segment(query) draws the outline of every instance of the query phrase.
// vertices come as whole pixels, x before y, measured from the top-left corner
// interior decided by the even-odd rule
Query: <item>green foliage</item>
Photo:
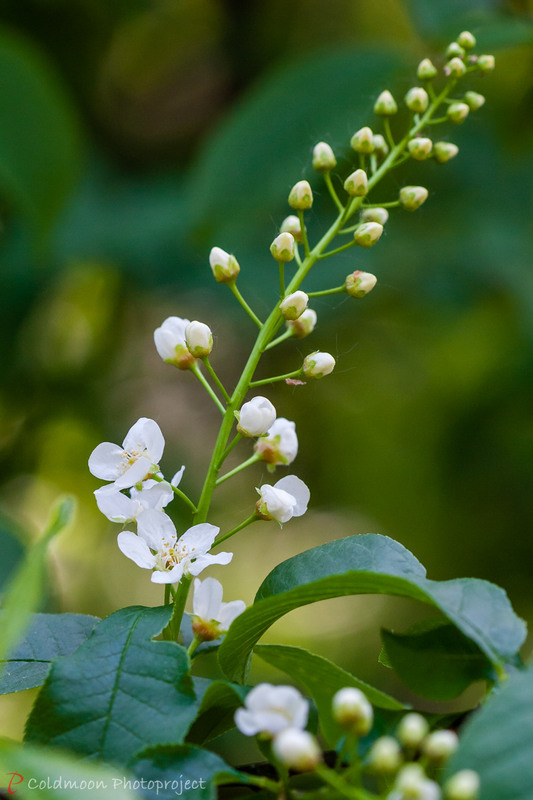
[[[19,538],[12,530],[7,519],[0,519],[0,539],[2,554],[2,559],[0,563],[0,591],[2,591],[9,577],[24,555],[24,548]]]
[[[187,743],[196,744],[203,744],[215,738],[235,726],[234,717],[235,710],[242,705],[249,688],[219,680],[209,682],[201,700],[197,716],[186,737]],[[195,688],[198,690],[195,678]]]

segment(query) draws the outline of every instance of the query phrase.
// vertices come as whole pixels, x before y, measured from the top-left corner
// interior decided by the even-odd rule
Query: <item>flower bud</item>
[[[390,216],[386,208],[378,207],[376,208],[371,208],[365,209],[361,212],[360,216],[361,222],[376,222],[384,226]]]
[[[330,145],[324,142],[320,142],[313,148],[313,168],[319,172],[328,172],[335,168],[337,164],[336,158]]]
[[[348,194],[353,197],[364,196],[368,193],[368,179],[365,171],[361,169],[358,169],[348,176],[344,183],[344,187]]]
[[[192,321],[187,326],[185,332],[185,339],[188,350],[195,358],[203,358],[209,355],[213,346],[213,336],[209,327],[204,323],[196,321]]]
[[[228,283],[234,281],[240,272],[240,267],[235,257],[218,247],[213,247],[210,252],[209,261],[214,276],[217,282]]]
[[[357,298],[361,298],[368,294],[373,289],[377,282],[376,276],[370,273],[357,270],[347,276],[345,282],[345,291],[352,297]]]
[[[313,771],[321,760],[321,751],[315,737],[307,731],[296,728],[286,728],[277,735],[274,740],[272,746],[273,753],[277,760],[290,769],[300,772],[306,772]]]
[[[281,233],[275,238],[270,247],[270,251],[276,261],[281,262],[290,262],[294,257],[295,240],[292,234],[287,232]]]
[[[466,72],[466,66],[462,59],[457,57],[454,57],[449,61],[444,68],[444,73],[448,76],[459,78],[463,76]]]
[[[312,309],[307,308],[297,320],[287,320],[287,327],[291,330],[294,337],[299,339],[304,338],[311,333],[316,325],[317,319],[317,313]]]
[[[464,100],[472,111],[476,111],[484,105],[485,101],[485,97],[479,93],[472,91],[467,91],[464,96]]]
[[[482,74],[487,74],[493,71],[495,67],[495,57],[492,55],[480,55],[477,60],[477,65]]]
[[[428,158],[431,154],[433,146],[432,140],[425,137],[417,137],[409,141],[407,147],[412,158],[422,161]]]
[[[368,154],[372,153],[374,151],[375,145],[373,141],[373,135],[372,130],[366,126],[357,131],[352,137],[350,141],[350,145],[356,152]]]
[[[236,414],[239,421],[238,427],[238,431],[245,436],[250,437],[262,436],[270,429],[276,418],[276,410],[272,403],[266,398],[262,396],[257,396],[246,402]]]
[[[423,751],[430,760],[441,763],[448,759],[454,753],[458,746],[458,737],[452,730],[438,730],[429,734],[426,738],[423,744]]]
[[[446,59],[449,60],[455,58],[463,59],[465,55],[465,51],[463,47],[457,42],[451,42],[446,51]]]
[[[419,208],[424,203],[428,196],[428,191],[425,187],[417,186],[405,186],[400,190],[399,195],[400,203],[406,210],[413,211]]]
[[[478,773],[469,769],[464,769],[451,776],[446,782],[444,787],[447,800],[477,800],[480,788],[480,779]]]
[[[335,720],[344,728],[359,737],[366,735],[371,729],[373,722],[373,710],[371,704],[363,693],[358,689],[354,687],[345,687],[337,692],[334,696],[332,702],[332,709]]]
[[[404,766],[398,774],[395,782],[394,787],[402,792],[402,800],[405,798],[418,798],[422,786],[426,778],[425,772],[420,764],[416,763],[409,763]]]
[[[383,135],[379,134],[375,134],[372,138],[373,143],[374,147],[374,151],[377,156],[384,158],[388,155],[389,151],[389,147]]]
[[[387,116],[394,115],[398,110],[397,104],[389,90],[385,90],[380,94],[375,103],[374,108],[374,113],[380,116]]]
[[[465,103],[459,102],[454,102],[449,105],[447,111],[447,115],[450,120],[451,121],[457,124],[461,124],[468,115],[470,110],[469,106]]]
[[[309,298],[305,292],[299,290],[284,298],[279,307],[283,315],[286,320],[295,320],[300,317],[307,307]]]
[[[396,771],[400,767],[402,760],[401,748],[395,738],[391,736],[382,736],[376,740],[370,749],[368,757],[369,765],[377,772],[391,773]]]
[[[446,142],[436,142],[433,147],[433,156],[438,163],[445,163],[455,157],[459,153],[459,148],[455,144]]]
[[[437,74],[437,68],[433,64],[429,58],[425,58],[419,63],[417,70],[417,77],[421,80],[432,80]]]
[[[474,36],[471,32],[467,31],[463,31],[457,38],[457,42],[460,46],[466,50],[470,50],[474,48],[476,44],[476,40]]]
[[[277,418],[267,432],[267,434],[258,439],[254,446],[254,451],[261,459],[267,463],[269,471],[273,471],[276,465],[282,464],[287,465],[293,462],[298,452],[298,440],[295,428],[295,423],[284,418]]]
[[[164,320],[161,326],[154,331],[154,340],[156,348],[160,356],[165,362],[173,365],[182,370],[187,370],[194,366],[197,362],[196,358],[192,355],[187,346],[186,341],[186,330],[189,324],[189,320],[173,316]]]
[[[280,227],[280,233],[291,233],[297,243],[301,243],[303,239],[302,235],[302,231],[299,218],[295,215],[288,215],[283,221]]]
[[[311,208],[313,203],[313,196],[310,184],[305,179],[296,183],[291,190],[288,199],[289,205],[296,210],[306,210]]]
[[[354,239],[359,246],[366,248],[370,247],[377,243],[383,232],[383,225],[376,222],[367,222],[369,223],[364,223],[358,226],[354,233]]]
[[[422,715],[415,712],[407,713],[401,720],[395,733],[402,745],[408,748],[415,749],[419,747],[429,731],[429,726],[427,721]]]
[[[328,353],[317,351],[305,357],[303,364],[302,369],[305,376],[309,379],[318,379],[326,376],[332,372],[335,366],[335,359]]]
[[[410,110],[417,113],[423,113],[427,109],[429,101],[429,97],[425,89],[418,87],[412,87],[407,93],[405,97],[405,103]]]

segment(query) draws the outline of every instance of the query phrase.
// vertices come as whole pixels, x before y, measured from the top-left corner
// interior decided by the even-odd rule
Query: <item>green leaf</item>
[[[406,706],[385,693],[358,679],[325,658],[309,652],[301,648],[281,645],[259,645],[254,648],[254,652],[271,665],[285,672],[296,682],[302,685],[313,698],[318,708],[320,724],[328,744],[333,747],[344,733],[342,729],[334,720],[331,709],[332,697],[340,689],[348,686],[359,688],[373,705],[390,710],[403,710]]]
[[[468,768],[478,772],[481,779],[481,791],[480,800],[531,800],[533,784],[533,668],[510,676],[508,681],[494,690],[485,704],[463,728],[458,750],[451,759],[446,769],[446,777],[457,771]]]
[[[210,682],[204,693],[199,707],[198,714],[187,735],[187,742],[194,744],[203,744],[215,738],[235,726],[234,717],[235,710],[241,706],[249,689],[221,680]]]
[[[186,745],[148,748],[129,764],[130,769],[147,783],[153,782],[153,787],[142,794],[148,800],[155,798],[159,800],[175,800],[176,796],[182,796],[190,800],[214,800],[217,796],[216,786],[222,783],[249,783],[248,776],[229,767],[217,754],[193,746]]]
[[[2,554],[2,558],[0,562],[0,591],[2,591],[13,571],[23,558],[25,550],[19,538],[13,531],[8,519],[0,514],[0,545]]]
[[[461,579],[439,582],[427,580],[423,566],[402,545],[385,536],[366,534],[332,542],[309,550],[282,563],[269,574],[259,589],[254,603],[234,621],[218,652],[220,666],[228,679],[243,683],[251,651],[264,632],[279,618],[295,608],[329,598],[357,594],[387,594],[415,599],[439,609],[450,621],[479,647],[496,666],[504,663],[514,656],[525,638],[525,624],[515,615],[503,590],[485,581],[474,579]]]
[[[89,638],[74,654],[56,660],[31,712],[26,729],[26,741],[67,748],[83,755],[124,763],[145,747],[158,744],[181,743],[196,713],[197,702],[189,670],[189,660],[183,647],[173,642],[151,640],[167,625],[172,609],[171,605],[156,608],[132,607],[120,610],[98,624]]]
[[[24,637],[4,662],[4,669],[0,677],[0,694],[20,691],[39,686],[45,681],[51,662],[56,657],[71,654],[85,641],[100,619],[93,616],[67,613],[63,614],[42,614],[33,615],[31,624]]]
[[[439,617],[414,626],[404,633],[400,634],[383,629],[381,633],[384,646],[384,653],[379,659],[388,666],[392,667],[407,687],[416,694],[430,699],[444,701],[456,698],[473,682],[483,680],[495,680],[495,675],[489,660],[477,645],[444,619]]]
[[[80,763],[79,759],[64,753],[59,754],[53,750],[25,745],[3,739],[0,743],[0,772],[2,785],[7,786],[12,781],[10,793],[14,794],[20,791],[19,796],[30,797],[35,795],[40,800],[77,800],[84,795],[96,800],[109,800],[110,796],[117,800],[139,800],[141,795],[127,787],[126,782],[130,777],[116,771],[108,766],[95,763]]]

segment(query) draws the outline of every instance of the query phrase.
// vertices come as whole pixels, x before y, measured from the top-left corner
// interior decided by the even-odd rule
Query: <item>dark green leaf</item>
[[[230,680],[244,682],[249,658],[253,647],[267,629],[279,618],[295,608],[325,599],[353,594],[389,594],[418,600],[437,608],[460,630],[480,648],[494,664],[501,664],[514,656],[525,638],[525,624],[514,614],[504,590],[487,582],[475,579],[462,579],[440,582],[427,580],[423,566],[401,545],[385,536],[368,534],[331,542],[309,550],[282,563],[269,574],[259,589],[254,604],[235,620],[219,650],[219,662],[224,673]]]
[[[52,659],[73,653],[87,638],[99,620],[93,616],[65,613],[67,614],[35,614],[25,636],[4,662],[4,668],[0,678],[0,694],[21,691],[41,685],[47,676]]]
[[[172,642],[151,640],[167,625],[172,609],[170,605],[157,608],[132,607],[120,610],[98,624],[89,639],[73,654],[54,661],[48,678],[38,697],[28,722],[26,733],[27,741],[67,748],[83,755],[124,763],[145,747],[158,744],[181,743],[195,715],[197,703],[189,670],[189,660],[183,647]]]
[[[194,744],[202,744],[211,740],[235,726],[234,713],[242,704],[249,689],[223,681],[212,681],[203,695],[197,717],[187,735],[187,742]]]

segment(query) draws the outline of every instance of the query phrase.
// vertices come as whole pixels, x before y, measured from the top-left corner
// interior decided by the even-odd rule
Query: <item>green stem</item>
[[[254,512],[250,517],[229,532],[216,539],[211,548],[212,549],[242,530],[254,522],[261,518]]]
[[[250,383],[250,387],[255,387],[282,381],[287,379],[296,378],[301,375],[302,369],[300,368],[292,372],[279,376],[253,381]]]
[[[386,138],[388,143],[392,150],[394,150],[396,146],[392,134],[389,117],[385,117],[383,121],[384,129]]]
[[[390,208],[397,207],[401,205],[399,199],[394,201],[390,201],[382,203],[374,203],[363,206],[363,209],[384,208]]]
[[[283,299],[285,295],[285,281],[284,276],[285,262],[280,261],[279,263],[278,261],[279,269],[280,292],[280,299]]]
[[[170,584],[166,584],[165,586],[164,595],[164,605],[169,605],[171,601]]]
[[[217,396],[201,371],[197,363],[190,368],[191,372],[196,376],[214,402],[221,412],[223,414],[225,414],[225,409],[223,405]]]
[[[342,286],[336,287],[331,289],[313,292],[309,292],[308,295],[310,297],[317,297],[341,293],[346,291],[344,283]]]
[[[264,777],[246,774],[246,783],[254,785],[264,789],[270,792],[276,796],[274,797],[280,797],[281,784]]]
[[[282,342],[293,337],[293,332],[290,328],[279,336],[271,341],[265,348],[266,351],[276,346]]]
[[[362,789],[348,785],[340,775],[329,769],[325,766],[321,764],[316,767],[316,771],[323,781],[333,787],[344,796],[353,800],[376,800],[376,796]]]
[[[260,456],[254,453],[251,457],[233,469],[226,473],[221,477],[217,479],[215,485],[218,486],[244,469],[260,460]]]
[[[174,606],[171,619],[163,632],[163,637],[168,640],[177,641],[179,636],[181,624],[189,590],[192,580],[192,576],[183,576],[178,586],[174,599]]]
[[[198,636],[195,634],[187,651],[189,658],[191,658],[194,652],[199,645],[202,641],[202,638]]]
[[[183,500],[194,514],[197,510],[195,505],[185,493],[177,487],[169,483],[170,487],[173,491],[176,496]],[[159,482],[167,482],[165,479],[156,475],[152,475],[153,479]]]
[[[220,469],[223,463],[229,455],[238,442],[243,438],[243,434],[237,433],[233,439],[227,447],[222,455],[220,463],[218,465],[218,469]]]
[[[227,284],[230,289],[240,304],[246,312],[260,329],[262,328],[262,323],[249,306],[244,299],[241,294],[236,285],[235,281],[234,281]]]
[[[340,213],[344,212],[344,207],[336,192],[331,179],[331,174],[329,171],[324,173],[324,180],[325,182],[331,197]]]
[[[324,253],[319,256],[319,259],[324,259],[355,246],[356,244],[355,240],[354,240],[333,250]],[[357,224],[354,228],[354,231],[358,226]]]
[[[202,359],[202,360],[209,374],[220,391],[227,403],[230,401],[230,397],[228,393],[220,380],[216,374],[207,356]]]
[[[310,248],[307,233],[306,227],[304,221],[304,211],[300,209],[298,211],[298,215],[300,223],[301,232],[303,245],[304,245],[304,250],[306,261],[310,254]]]

